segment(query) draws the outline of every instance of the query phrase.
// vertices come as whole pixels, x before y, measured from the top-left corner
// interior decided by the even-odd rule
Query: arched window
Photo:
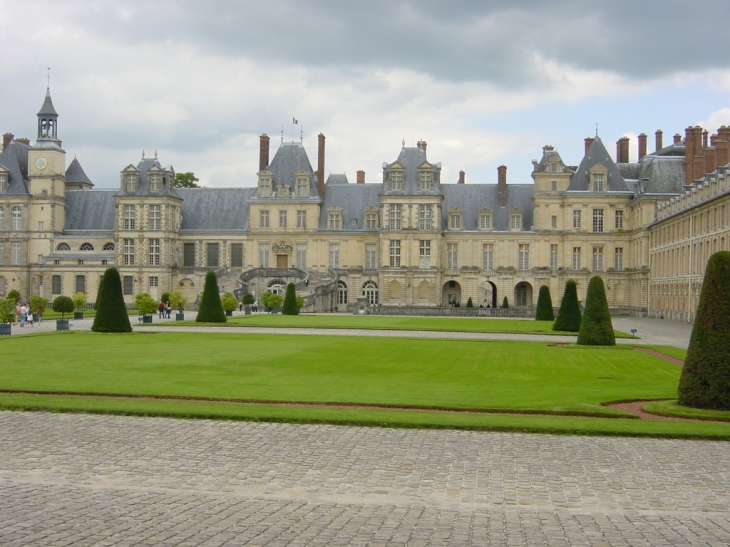
[[[63,242],[58,244],[56,250],[59,251],[70,251],[71,249],[70,245],[67,243]]]
[[[87,242],[83,242],[80,247],[80,251],[94,251],[94,247],[91,243]]]
[[[347,304],[347,285],[342,281],[338,281],[337,285],[338,293],[338,304]]]
[[[363,296],[367,298],[368,304],[373,305],[378,303],[378,288],[377,284],[372,281],[367,281],[363,286],[363,290],[362,292]]]
[[[16,206],[12,208],[12,217],[11,230],[17,231],[21,229],[22,219],[22,215],[20,207]]]
[[[283,280],[278,279],[270,281],[267,285],[267,290],[273,294],[284,295],[286,286],[286,284]]]
[[[109,242],[104,244],[103,249],[105,251],[114,251],[115,249],[115,245],[113,242]]]

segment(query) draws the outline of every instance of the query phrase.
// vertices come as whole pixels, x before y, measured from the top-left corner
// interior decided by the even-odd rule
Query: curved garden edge
[[[730,411],[707,411],[700,409],[694,409],[676,408],[676,399],[653,399],[651,400],[639,400],[617,401],[603,403],[604,406],[630,413],[643,420],[685,422],[730,422]],[[670,407],[667,409],[661,408],[666,405]]]

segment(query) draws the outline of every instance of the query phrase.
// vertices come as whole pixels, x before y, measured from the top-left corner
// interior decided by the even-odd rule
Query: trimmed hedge
[[[571,279],[566,282],[564,293],[559,310],[558,315],[553,326],[553,330],[557,331],[574,332],[579,332],[581,323],[581,313],[580,306],[577,295],[577,285],[575,281]]]
[[[472,308],[474,307],[473,302],[471,297],[469,297],[466,306],[468,308]]]
[[[120,275],[116,268],[112,267],[106,270],[99,285],[95,306],[97,310],[92,327],[92,331],[99,332],[111,332],[115,333],[124,332],[131,332],[132,329],[124,300]]]
[[[299,315],[299,307],[296,301],[296,289],[294,283],[288,283],[282,307],[282,315]]]
[[[545,284],[540,287],[536,310],[536,320],[545,320],[552,321],[555,319],[549,287]]]
[[[590,279],[587,294],[585,312],[582,319],[577,340],[577,345],[615,346],[616,342],[606,297],[604,282],[600,276],[595,276]]]
[[[206,275],[205,283],[199,309],[196,318],[196,322],[217,322],[226,323],[226,317],[222,305],[217,282],[217,277],[214,271],[209,271]]]
[[[721,410],[730,410],[730,252],[722,251],[713,254],[708,262],[690,342],[680,379],[678,393],[678,401],[680,405],[699,408]]]
[[[502,306],[502,308],[509,308],[509,304],[507,296],[504,296]]]

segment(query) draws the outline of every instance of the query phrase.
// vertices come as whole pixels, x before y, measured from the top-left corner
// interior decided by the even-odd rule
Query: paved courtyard
[[[0,546],[152,545],[161,546],[284,545],[408,545],[694,546],[730,544],[730,443],[713,442],[342,427],[65,414],[0,412]]]

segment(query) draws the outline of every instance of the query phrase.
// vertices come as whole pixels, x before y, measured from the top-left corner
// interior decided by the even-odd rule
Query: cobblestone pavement
[[[161,546],[288,545],[365,545],[694,546],[730,544],[730,443],[691,441],[538,435],[205,421],[65,414],[0,412],[0,546],[152,545]]]

